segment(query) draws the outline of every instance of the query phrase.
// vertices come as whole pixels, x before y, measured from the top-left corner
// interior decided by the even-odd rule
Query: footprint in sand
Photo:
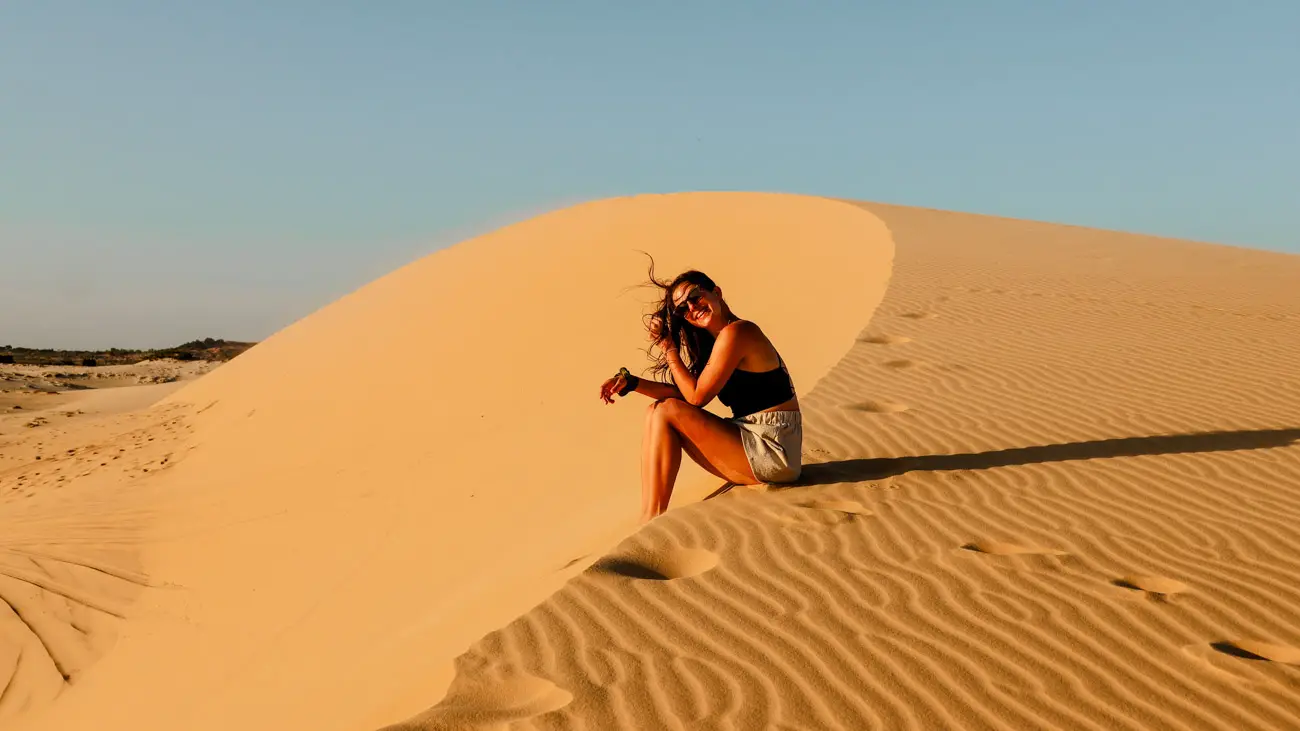
[[[612,575],[628,578],[658,581],[666,581],[693,577],[713,569],[719,562],[718,555],[708,550],[683,548],[654,552],[645,551],[605,557],[593,564],[588,571],[600,575]]]
[[[884,345],[892,345],[912,342],[912,338],[906,336],[885,334],[880,334],[863,337],[858,341],[869,344]]]
[[[1166,601],[1173,595],[1185,592],[1190,588],[1184,583],[1176,580],[1158,576],[1144,575],[1130,575],[1113,580],[1111,583],[1116,586],[1134,591],[1142,592],[1156,600]]]
[[[797,525],[811,526],[818,525],[836,525],[854,522],[862,518],[875,514],[856,501],[822,500],[793,503],[798,510],[794,512],[782,512],[779,516],[783,521]]]
[[[799,507],[810,510],[830,511],[852,516],[868,516],[874,514],[856,501],[824,500],[805,501],[794,504]]]
[[[909,407],[904,404],[894,402],[884,401],[869,400],[847,405],[844,408],[851,410],[872,413],[898,413],[907,411]]]
[[[907,359],[902,359],[898,360],[894,360],[883,363],[884,367],[894,370],[900,370],[913,368],[919,365],[918,361]]]
[[[411,731],[428,728],[452,728],[470,731],[486,731],[503,728],[509,723],[528,719],[563,708],[573,700],[572,694],[548,680],[528,674],[522,674],[494,683],[477,683],[453,688],[439,704],[406,722],[386,727],[380,731]]]
[[[1244,659],[1260,661],[1268,661],[1292,665],[1300,666],[1300,648],[1293,647],[1288,645],[1251,640],[1232,640],[1211,643],[1211,647],[1219,652]]]
[[[567,562],[557,570],[563,571],[568,569],[579,563],[587,558],[590,554],[585,554],[574,558]]]
[[[1038,555],[1061,556],[1069,555],[1065,552],[1055,549],[988,540],[966,543],[961,548],[966,550],[984,554],[1005,556],[1010,555]]]
[[[792,525],[809,527],[821,525],[834,525],[852,522],[860,518],[875,514],[856,501],[822,500],[812,500],[800,502],[788,503],[796,510],[791,510],[785,507],[777,508],[769,511],[769,515],[778,520]]]
[[[922,320],[933,319],[938,317],[937,313],[925,312],[910,312],[899,315],[900,317],[917,320]]]

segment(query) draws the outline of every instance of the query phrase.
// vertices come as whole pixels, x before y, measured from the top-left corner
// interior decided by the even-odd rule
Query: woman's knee
[[[656,415],[672,424],[676,419],[685,409],[689,408],[685,401],[677,398],[668,398],[660,401],[657,406]]]
[[[654,401],[647,407],[647,422],[649,423],[655,420],[662,420],[671,423],[674,418],[685,404],[680,399],[672,398],[667,398]]]
[[[655,400],[648,405],[646,411],[646,424],[648,428],[656,421],[654,420],[661,418],[660,408],[664,401],[662,400]]]

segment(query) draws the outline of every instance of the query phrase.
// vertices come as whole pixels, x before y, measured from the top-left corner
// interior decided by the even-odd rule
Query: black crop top
[[[793,398],[795,394],[791,378],[782,362],[777,368],[762,372],[746,371],[736,368],[717,395],[719,401],[731,408],[734,418],[746,416],[783,403]]]

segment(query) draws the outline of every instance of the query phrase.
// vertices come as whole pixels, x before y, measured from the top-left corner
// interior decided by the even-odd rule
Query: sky
[[[227,0],[217,3],[123,0],[0,1],[0,344],[63,348],[164,347],[204,336],[257,341],[397,267],[458,241],[561,206],[608,196],[690,190],[759,190],[824,195],[1057,222],[1300,253],[1300,4],[1291,0],[1220,2],[1193,0],[950,0],[883,2],[723,0],[669,3],[507,0],[340,2],[321,0]]]

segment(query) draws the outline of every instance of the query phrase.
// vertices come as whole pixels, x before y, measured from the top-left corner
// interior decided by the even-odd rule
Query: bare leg
[[[646,521],[664,512],[667,508],[681,463],[681,454],[684,450],[698,463],[712,474],[736,484],[753,484],[757,482],[748,463],[737,426],[704,410],[677,399],[669,399],[653,403],[648,411],[643,445],[642,466],[642,520]]]
[[[655,483],[650,472],[650,468],[654,460],[655,449],[659,448],[655,434],[656,410],[662,401],[654,401],[647,407],[643,438],[641,465],[641,481],[642,485],[641,508],[641,522],[647,522],[653,514],[652,506],[654,493],[651,486]]]
[[[676,431],[661,412],[664,402],[657,402],[651,406],[647,421],[647,426],[643,443],[642,484],[642,522],[647,521],[660,514],[666,509],[681,463],[681,441]]]

